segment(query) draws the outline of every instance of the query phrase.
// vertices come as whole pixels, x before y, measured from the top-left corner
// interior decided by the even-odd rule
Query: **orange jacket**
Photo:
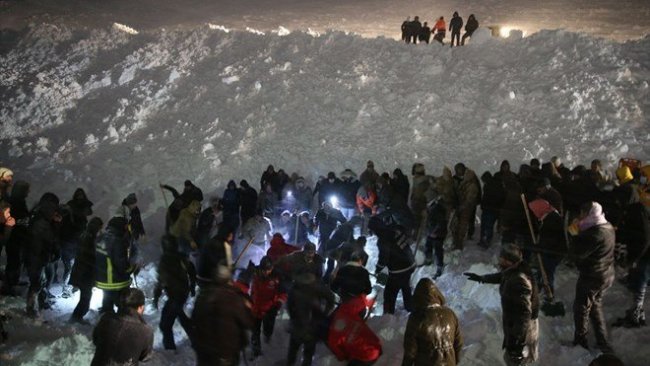
[[[446,30],[446,23],[443,19],[439,19],[435,24],[433,28],[434,29],[440,32],[445,32]]]
[[[375,204],[377,197],[376,193],[372,190],[366,192],[368,196],[364,197],[357,192],[356,198],[356,202],[359,212],[363,213],[364,208],[368,208],[372,210],[372,215],[376,214],[376,210],[377,208]]]

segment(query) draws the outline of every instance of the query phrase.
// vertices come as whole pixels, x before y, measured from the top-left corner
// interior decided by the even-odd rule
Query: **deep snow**
[[[32,183],[32,202],[48,189],[67,199],[78,185],[84,187],[100,216],[107,219],[125,195],[136,191],[149,235],[145,250],[150,259],[155,258],[165,204],[157,185],[160,180],[179,186],[189,177],[207,193],[221,193],[227,180],[244,178],[257,185],[259,175],[268,163],[305,175],[311,182],[329,170],[340,171],[347,167],[359,171],[370,158],[381,172],[399,167],[406,172],[414,161],[423,162],[431,174],[439,175],[443,166],[462,161],[478,172],[495,169],[499,160],[508,158],[514,164],[536,157],[546,160],[556,154],[572,165],[600,158],[611,165],[621,156],[634,156],[647,161],[650,150],[648,81],[650,76],[650,37],[623,44],[564,31],[543,31],[522,39],[498,40],[478,33],[470,45],[457,49],[435,46],[409,46],[388,38],[364,38],[342,32],[304,33],[277,28],[275,32],[225,32],[219,23],[178,30],[139,30],[138,34],[120,26],[97,29],[78,28],[55,22],[35,25],[14,37],[7,36],[9,48],[0,53],[0,165],[12,167],[17,176]],[[492,365],[500,363],[500,310],[497,287],[467,283],[460,274],[468,270],[484,273],[493,270],[494,248],[487,254],[470,244],[461,258],[456,255],[439,283],[461,320],[467,343],[462,365]],[[89,327],[72,327],[64,323],[76,300],[61,300],[55,312],[46,312],[47,323],[33,322],[16,315],[8,327],[14,336],[5,349],[16,364],[84,364],[92,354]],[[540,364],[586,364],[595,354],[561,345],[573,336],[571,313],[562,319],[542,318]],[[401,339],[407,315],[373,317],[369,322],[384,341],[386,351],[379,365],[395,365],[401,358]],[[628,365],[645,365],[650,357],[648,330],[614,329],[611,339]],[[286,322],[278,322],[271,350],[257,364],[272,365],[283,358],[287,340],[283,335]],[[609,320],[623,313],[629,297],[618,283],[604,300]],[[186,343],[178,356],[162,351],[158,332],[155,364],[192,364],[193,355]],[[559,296],[570,307],[576,275],[564,268],[560,277]],[[140,285],[151,292],[155,269],[152,265],[141,275]],[[3,307],[18,315],[24,304],[22,300],[3,299]],[[317,365],[338,364],[322,346],[318,349]],[[157,326],[159,313],[148,308],[147,320]],[[413,278],[432,274],[425,268]]]

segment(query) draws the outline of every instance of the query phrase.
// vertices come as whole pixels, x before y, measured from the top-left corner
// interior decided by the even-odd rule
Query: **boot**
[[[438,278],[442,275],[443,271],[443,266],[437,266],[437,268],[436,272],[433,277],[434,280]]]
[[[30,291],[27,296],[26,307],[26,312],[28,317],[35,318],[39,316],[39,311],[36,305],[37,299],[37,294],[33,292]]]
[[[586,337],[580,337],[576,336],[573,341],[573,346],[580,346],[587,350],[589,350],[589,347],[588,342]]]

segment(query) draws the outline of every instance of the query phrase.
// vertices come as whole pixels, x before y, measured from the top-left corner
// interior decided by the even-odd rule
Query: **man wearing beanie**
[[[125,288],[120,293],[120,306],[117,314],[109,312],[104,314],[93,331],[93,339],[96,349],[91,366],[118,365],[138,365],[139,361],[145,361],[150,358],[153,352],[153,329],[147,325],[142,316],[144,312],[145,296],[141,290],[133,288]]]
[[[473,273],[465,273],[469,280],[484,283],[500,284],[499,289],[501,297],[502,311],[502,318],[504,337],[503,346],[506,365],[513,366],[527,365],[533,363],[537,358],[539,301],[538,290],[530,269],[526,262],[522,260],[521,250],[516,245],[508,244],[503,246],[499,258],[499,265],[501,272],[485,275],[480,275]]]

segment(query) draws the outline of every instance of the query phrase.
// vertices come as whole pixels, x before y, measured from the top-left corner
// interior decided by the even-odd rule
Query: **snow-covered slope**
[[[388,38],[369,39],[340,32],[309,34],[278,29],[275,33],[227,32],[207,25],[188,30],[162,30],[134,32],[124,27],[91,30],[44,23],[23,32],[2,34],[6,48],[0,54],[0,166],[10,166],[16,173],[14,178],[32,182],[32,202],[49,189],[67,200],[78,185],[85,188],[99,215],[106,219],[127,193],[137,192],[153,249],[166,207],[157,185],[160,180],[179,186],[188,177],[208,193],[221,192],[228,179],[245,179],[255,183],[268,163],[306,176],[311,182],[328,171],[360,170],[369,158],[381,172],[400,167],[406,172],[414,161],[422,162],[432,174],[440,174],[443,166],[462,161],[477,171],[494,170],[502,158],[514,164],[536,157],[546,160],[556,154],[572,165],[600,158],[611,164],[621,156],[634,156],[647,160],[650,154],[649,124],[650,38],[621,44],[563,31],[544,31],[523,39],[497,40],[479,32],[467,47],[409,46]],[[461,317],[467,340],[465,365],[493,365],[500,362],[500,315],[497,288],[466,283],[460,274],[470,269],[481,273],[492,269],[489,256],[470,245],[463,258],[454,257],[440,284]],[[93,353],[85,330],[57,326],[70,313],[73,300],[62,301],[48,324],[36,324],[22,319],[13,325],[27,334],[9,350],[17,359],[77,365]],[[572,339],[571,316],[542,321],[542,364],[584,364],[595,355],[557,343]],[[406,314],[376,318],[370,322],[384,340],[387,352],[379,365],[395,365],[401,357],[401,340]],[[643,365],[650,356],[641,346],[649,341],[647,331],[615,330],[612,339],[630,365]],[[618,284],[606,301],[610,319],[623,312],[627,300],[625,290]],[[179,356],[157,353],[155,364],[191,364],[194,355],[186,347]],[[570,307],[575,277],[566,268],[560,280],[560,296]],[[279,336],[271,343],[276,350],[257,362],[262,366],[281,360],[287,337]],[[325,349],[319,349],[318,365],[337,364]],[[149,267],[141,285],[149,290],[155,268]],[[22,308],[21,302],[4,303],[2,307]],[[159,314],[151,310],[147,319],[156,323]],[[279,321],[278,336],[284,331]]]

